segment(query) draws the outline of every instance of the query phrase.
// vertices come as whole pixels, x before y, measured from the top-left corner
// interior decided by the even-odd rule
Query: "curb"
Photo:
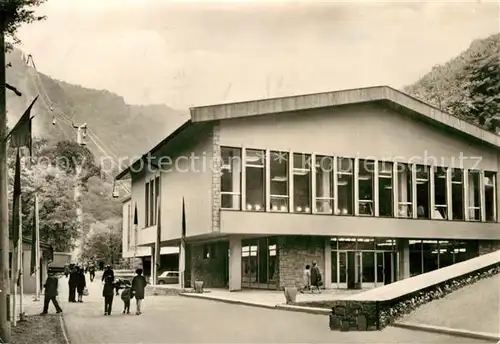
[[[244,301],[233,300],[227,299],[223,299],[214,297],[206,296],[201,296],[204,294],[186,293],[182,293],[178,295],[184,297],[186,297],[195,298],[203,300],[233,304],[249,306],[271,309],[276,309],[276,306],[250,302]]]
[[[275,307],[280,310],[298,312],[311,314],[322,315],[327,315],[331,314],[332,311],[328,309],[322,308],[307,307],[303,307],[299,306],[282,304],[279,304]]]
[[[451,328],[428,325],[419,324],[415,323],[393,323],[392,326],[406,329],[423,331],[450,335],[460,337],[474,339],[478,339],[488,341],[500,341],[500,334],[477,332],[466,330],[455,329]]]
[[[61,313],[60,320],[61,328],[63,335],[64,340],[66,344],[70,344],[70,342],[69,338],[67,334],[67,328],[66,323],[64,319],[64,315],[62,314]]]

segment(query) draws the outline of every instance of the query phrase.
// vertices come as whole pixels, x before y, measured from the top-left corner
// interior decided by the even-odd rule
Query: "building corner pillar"
[[[331,251],[332,253],[331,246],[331,242],[329,237],[325,237],[325,249],[324,247],[325,254],[324,276],[324,285],[326,289],[331,289],[332,273],[332,268]]]
[[[241,290],[242,270],[242,241],[240,237],[234,236],[229,237],[229,291],[237,291]]]
[[[154,247],[150,247],[151,256],[150,273],[150,277],[151,285],[154,285],[156,280],[156,272],[155,274],[156,268],[156,258],[155,249]]]
[[[410,277],[410,254],[409,239],[396,239],[396,244],[398,255],[398,260],[399,270],[398,274],[399,280],[402,280]]]

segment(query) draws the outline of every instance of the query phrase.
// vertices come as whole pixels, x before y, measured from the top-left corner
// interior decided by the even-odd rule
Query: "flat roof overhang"
[[[322,93],[258,100],[216,105],[196,107],[190,109],[192,123],[200,122],[273,114],[349,105],[359,104],[372,102],[383,103],[392,108],[403,109],[420,117],[419,119],[426,120],[460,133],[494,147],[500,150],[500,136],[483,129],[444,112],[437,108],[388,86],[376,86],[370,87]]]

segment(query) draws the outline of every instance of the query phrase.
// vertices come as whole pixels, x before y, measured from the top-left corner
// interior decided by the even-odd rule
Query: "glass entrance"
[[[261,238],[259,239],[243,240],[242,245],[242,287],[250,288],[269,289],[277,289],[278,260],[277,257],[277,244],[275,238]]]
[[[370,288],[391,283],[397,280],[398,262],[398,254],[395,248],[395,242],[391,239],[342,238],[337,239],[332,239],[332,285],[341,288],[353,289]]]
[[[339,264],[338,268],[339,274],[339,287],[343,288],[354,289],[361,288],[361,275],[362,257],[361,252],[351,251],[343,251],[338,253],[339,255]]]

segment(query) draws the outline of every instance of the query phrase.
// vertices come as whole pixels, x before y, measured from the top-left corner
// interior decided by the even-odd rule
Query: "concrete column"
[[[397,250],[399,254],[399,280],[405,279],[410,277],[410,256],[409,239],[396,239],[396,244]]]
[[[331,245],[330,238],[326,236],[325,241],[325,255],[324,276],[324,285],[326,289],[331,289],[332,273],[331,249]]]
[[[241,290],[242,270],[242,241],[240,237],[236,237],[231,236],[229,240],[229,291],[237,291]]]
[[[150,247],[151,257],[150,271],[150,275],[151,279],[150,278],[151,284],[154,284],[156,280],[155,272],[156,270],[156,260],[155,249],[154,247]]]

